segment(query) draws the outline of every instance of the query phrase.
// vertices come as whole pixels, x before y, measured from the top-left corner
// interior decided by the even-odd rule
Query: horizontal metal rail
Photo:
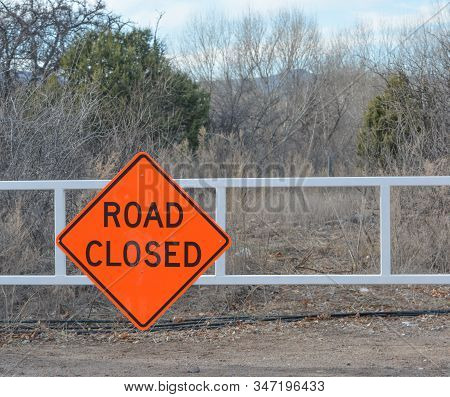
[[[354,187],[371,186],[380,188],[380,258],[381,268],[379,274],[363,275],[354,274],[350,275],[333,274],[307,275],[231,275],[226,273],[225,254],[217,260],[214,275],[202,275],[196,285],[297,285],[301,284],[318,285],[342,285],[419,284],[433,284],[450,285],[450,274],[391,274],[391,264],[390,187],[395,186],[437,186],[450,185],[450,176],[412,176],[408,177],[345,177],[287,178],[216,178],[194,179],[177,179],[178,183],[185,188],[203,188],[216,189],[216,220],[225,230],[226,226],[226,188],[261,188],[314,187]],[[49,181],[0,181],[0,190],[50,190],[54,192],[54,213],[55,237],[66,225],[65,192],[71,190],[101,189],[110,181],[104,180],[59,180]],[[84,275],[66,275],[66,257],[55,245],[55,273],[51,275],[0,275],[0,285],[91,285],[90,280]]]
[[[295,177],[271,178],[214,178],[192,179],[175,179],[179,184],[185,188],[246,188],[269,187],[343,187],[376,186],[386,185],[393,186],[427,186],[450,185],[450,176],[408,176],[406,177],[322,177],[300,178]],[[106,180],[35,180],[33,181],[0,181],[0,190],[52,190],[59,189],[70,190],[101,189],[110,181]]]
[[[226,275],[222,276],[210,275],[204,275],[199,278],[195,285],[402,285],[425,284],[440,285],[446,285],[450,284],[450,275],[446,274],[413,274],[381,276],[376,274],[372,275],[336,275]],[[45,275],[24,275],[12,276],[0,276],[0,285],[90,285],[92,284],[86,276],[78,275],[67,276]]]

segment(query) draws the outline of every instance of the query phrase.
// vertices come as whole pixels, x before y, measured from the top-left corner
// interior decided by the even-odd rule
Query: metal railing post
[[[56,237],[64,228],[66,224],[65,194],[64,189],[56,187],[54,190],[54,238],[56,242]],[[66,255],[54,244],[55,268],[55,275],[60,276],[66,276]]]
[[[215,207],[215,215],[216,221],[225,231],[226,229],[226,187],[216,187],[215,191],[216,193],[215,202],[216,206]],[[226,263],[225,258],[226,252],[220,256],[215,263],[215,276],[225,276],[226,272]]]
[[[380,253],[381,275],[384,276],[391,276],[391,227],[390,223],[391,219],[390,208],[390,185],[386,184],[382,184],[380,187]]]

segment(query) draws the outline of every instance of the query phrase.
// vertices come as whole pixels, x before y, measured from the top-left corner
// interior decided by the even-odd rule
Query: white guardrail
[[[379,274],[365,275],[324,275],[226,275],[225,254],[216,261],[214,275],[203,275],[197,280],[196,285],[288,285],[299,284],[322,285],[357,284],[443,284],[450,285],[450,274],[392,274],[391,265],[390,187],[395,186],[437,186],[450,185],[450,176],[414,177],[324,177],[302,178],[234,178],[200,179],[181,179],[176,181],[185,188],[214,188],[216,195],[216,221],[226,230],[226,188],[293,187],[355,187],[368,186],[380,188],[380,258],[381,268]],[[65,190],[100,189],[109,182],[105,180],[55,180],[53,181],[0,181],[0,190],[52,190],[54,194],[54,222],[55,236],[66,226]],[[66,256],[55,245],[55,273],[51,275],[0,275],[0,285],[91,285],[90,280],[84,275],[66,275]]]

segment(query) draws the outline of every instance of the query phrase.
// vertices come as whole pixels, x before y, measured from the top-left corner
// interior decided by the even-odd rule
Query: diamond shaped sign
[[[229,248],[232,240],[221,228],[148,154],[143,152],[137,154],[62,231],[57,238],[57,245],[75,264],[138,329],[146,330],[213,264],[215,260]]]

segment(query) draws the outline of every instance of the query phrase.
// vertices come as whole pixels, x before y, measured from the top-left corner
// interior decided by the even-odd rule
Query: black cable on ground
[[[239,324],[249,324],[261,322],[291,322],[300,321],[306,319],[323,319],[362,317],[414,317],[424,315],[445,315],[450,314],[450,309],[438,309],[434,310],[411,310],[389,311],[341,312],[319,314],[279,315],[255,316],[226,316],[194,318],[182,321],[161,321],[154,325],[150,331],[177,330],[197,329],[201,328],[210,329]],[[121,321],[88,319],[86,320],[26,320],[18,322],[14,322],[0,321],[0,331],[15,332],[21,332],[35,330],[39,327],[43,327],[56,330],[61,330],[73,332],[79,334],[103,333],[116,331],[134,331],[134,328],[127,322]]]

